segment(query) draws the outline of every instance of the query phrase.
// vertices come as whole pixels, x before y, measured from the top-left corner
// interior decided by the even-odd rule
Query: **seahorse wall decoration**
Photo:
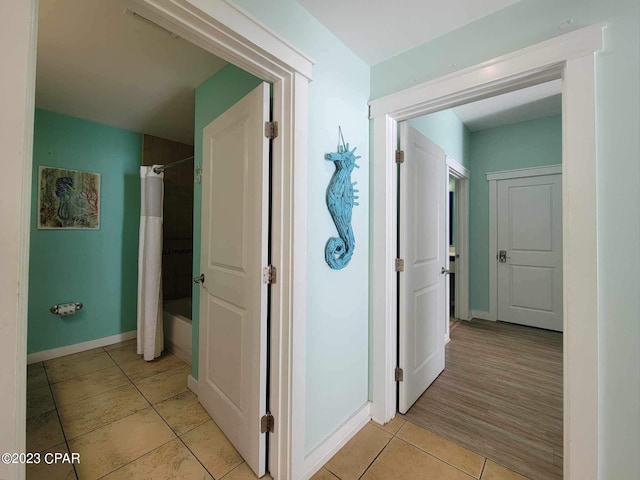
[[[328,265],[333,269],[339,270],[347,266],[353,254],[355,247],[355,238],[351,222],[353,206],[359,204],[353,200],[358,198],[354,193],[359,191],[353,188],[357,182],[351,182],[351,173],[355,167],[360,168],[355,162],[362,157],[353,155],[356,149],[349,150],[349,143],[338,146],[338,152],[325,154],[325,159],[334,162],[336,169],[328,186],[326,198],[328,208],[337,229],[339,237],[330,237],[325,248],[325,259]]]

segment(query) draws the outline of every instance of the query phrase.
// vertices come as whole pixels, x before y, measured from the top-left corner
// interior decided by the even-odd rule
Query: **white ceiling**
[[[224,66],[226,62],[145,20],[126,12],[124,0],[39,0],[39,17],[36,96],[37,107],[139,132],[186,143],[193,144],[194,120],[194,88]]]
[[[525,121],[561,114],[561,99],[562,83],[560,79],[519,90],[453,108],[454,112],[470,131],[477,131],[504,126]]]
[[[374,65],[414,47],[422,44],[513,4],[520,0],[343,0],[298,0],[307,10],[321,22],[367,64]]]

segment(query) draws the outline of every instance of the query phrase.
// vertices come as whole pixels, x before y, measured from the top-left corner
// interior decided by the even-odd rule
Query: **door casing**
[[[563,142],[563,249],[566,253],[563,258],[564,386],[563,391],[564,479],[596,479],[598,471],[598,326],[595,107],[595,54],[602,49],[602,25],[593,25],[511,53],[370,102],[370,117],[373,121],[372,230],[371,276],[372,348],[372,418],[379,423],[386,423],[395,416],[395,397],[394,364],[397,357],[397,329],[395,318],[397,291],[394,268],[397,224],[397,175],[394,158],[397,141],[397,122],[406,120],[546,81],[562,78]]]
[[[271,323],[271,403],[275,421],[275,430],[270,443],[269,462],[273,478],[285,480],[301,478],[305,463],[305,400],[304,375],[306,310],[307,198],[306,190],[307,170],[308,83],[312,78],[313,61],[280,38],[233,3],[222,0],[127,0],[129,9],[200,47],[273,85],[273,119],[279,123],[279,135],[273,142],[273,170],[272,263],[278,268],[278,282],[272,286]],[[19,238],[28,239],[30,230],[31,176],[37,37],[38,0],[26,0],[22,8],[32,13],[27,65],[24,69],[27,83],[24,113],[14,116],[14,121],[22,124],[24,133],[23,170],[18,177],[23,185],[21,195],[23,207]],[[16,372],[26,372],[26,297],[28,280],[28,247],[23,247],[19,256],[19,298]],[[26,410],[20,406],[16,411],[15,436],[19,443],[24,443]],[[23,406],[26,401],[26,377],[21,374],[16,383],[17,403]],[[24,468],[17,464],[11,471],[11,478],[24,479]],[[194,388],[197,383],[190,376],[188,384]],[[293,317],[297,322],[294,330],[292,321]]]

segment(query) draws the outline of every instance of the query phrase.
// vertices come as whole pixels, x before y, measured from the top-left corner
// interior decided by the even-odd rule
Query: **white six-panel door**
[[[562,311],[562,211],[561,174],[499,180],[497,186],[498,251],[503,250],[506,254],[503,262],[498,259],[498,320],[559,331],[563,330]]]
[[[445,278],[442,269],[446,264],[445,204],[447,179],[445,152],[405,122],[401,126],[401,147],[405,153],[405,161],[400,165],[399,184],[400,197],[399,206],[399,250],[404,262],[404,271],[399,276],[399,365],[403,370],[403,379],[399,384],[399,412],[405,413],[443,370],[445,365],[444,335],[446,314],[445,307]]]
[[[205,277],[200,296],[198,399],[217,424],[258,476],[265,474],[266,435],[260,432],[260,420],[266,409],[266,364],[267,288],[262,279],[263,267],[267,265],[269,144],[264,134],[264,124],[269,118],[269,85],[263,83],[207,126],[203,132],[201,270]]]

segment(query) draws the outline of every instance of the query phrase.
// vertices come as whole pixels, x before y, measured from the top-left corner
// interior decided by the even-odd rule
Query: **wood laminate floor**
[[[499,463],[534,480],[553,480],[562,478],[563,445],[562,378],[562,333],[499,322],[475,320],[459,323],[451,331],[451,340],[446,349],[446,369],[416,402],[405,416],[407,420]]]

